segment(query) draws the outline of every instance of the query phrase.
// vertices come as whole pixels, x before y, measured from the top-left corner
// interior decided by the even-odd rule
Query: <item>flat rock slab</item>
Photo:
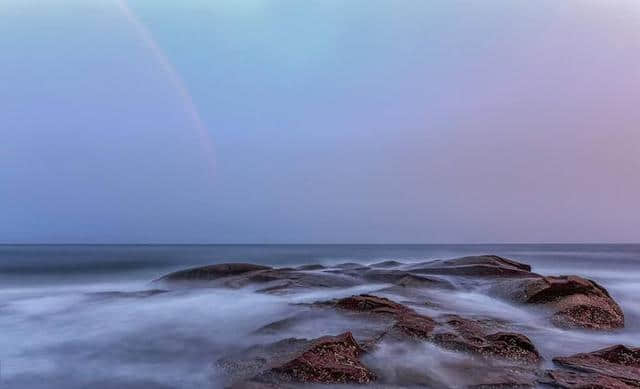
[[[540,380],[540,382],[551,386],[566,389],[630,389],[637,388],[637,386],[631,386],[620,380],[604,375],[592,373],[585,373],[572,371],[556,370],[551,370],[547,372],[546,377]]]
[[[559,357],[552,359],[555,363],[561,366],[584,372],[597,374],[614,378],[623,382],[637,387],[640,386],[640,348],[633,348],[622,345],[614,346],[588,353],[582,353],[567,357]]]
[[[522,263],[509,259],[492,255],[486,255],[484,256],[475,256],[444,260],[438,260],[411,265],[405,269],[413,273],[481,277],[528,277],[534,275],[531,271],[530,265]]]
[[[225,263],[223,264],[217,264],[183,270],[171,273],[162,277],[160,280],[171,281],[206,281],[213,280],[224,277],[234,276],[251,272],[271,269],[271,267],[246,263]]]

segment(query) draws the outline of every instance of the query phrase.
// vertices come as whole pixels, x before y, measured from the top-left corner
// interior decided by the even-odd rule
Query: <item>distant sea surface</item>
[[[316,263],[327,264],[346,262],[370,263],[390,259],[406,262],[413,262],[470,255],[493,254],[514,258],[532,264],[539,272],[541,267],[573,272],[583,272],[595,276],[604,272],[613,276],[626,270],[640,270],[640,244],[508,244],[448,245],[0,245],[0,281],[2,286],[21,285],[33,281],[40,283],[93,282],[97,280],[112,281],[137,279],[151,280],[170,271],[192,266],[229,262],[245,262],[269,265],[290,265]]]
[[[620,332],[588,338],[593,344],[584,344],[584,338],[567,339],[566,350],[587,351],[596,346],[624,342],[640,345],[640,245],[580,244],[536,244],[484,245],[0,245],[0,387],[5,388],[186,388],[217,387],[211,369],[217,350],[242,341],[251,331],[281,315],[288,302],[282,298],[237,291],[194,291],[190,293],[161,295],[146,299],[115,299],[101,293],[152,289],[151,281],[171,271],[201,265],[229,262],[245,262],[270,265],[333,264],[345,262],[373,263],[388,260],[414,262],[471,255],[494,254],[531,264],[535,272],[549,275],[574,274],[594,279],[606,287],[623,308],[626,316],[626,328]],[[544,351],[545,344],[553,352],[555,329],[538,335]]]

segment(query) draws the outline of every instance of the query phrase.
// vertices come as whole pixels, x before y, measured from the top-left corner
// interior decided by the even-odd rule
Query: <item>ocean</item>
[[[155,295],[119,293],[155,289],[152,281],[169,272],[194,266],[230,262],[246,262],[276,266],[289,266],[316,263],[328,265],[346,262],[367,264],[388,260],[415,262],[472,255],[495,254],[530,264],[535,272],[547,275],[575,274],[596,280],[607,289],[625,312],[626,324],[624,329],[607,333],[562,330],[540,322],[530,310],[475,292],[449,291],[441,297],[451,312],[471,312],[513,320],[533,340],[548,364],[554,355],[586,351],[618,343],[640,346],[640,245],[579,244],[534,244],[484,245],[2,245],[0,249],[0,388],[93,388],[223,388],[225,383],[214,363],[225,352],[268,340],[252,336],[256,329],[288,315],[297,309],[293,303],[310,302],[376,290],[380,285],[324,290],[288,296],[267,295],[244,289],[186,289]],[[348,323],[319,321],[293,330],[290,336],[311,338],[344,330]],[[397,364],[426,364],[435,370],[444,357],[432,350],[394,359]],[[454,383],[456,377],[444,377]]]

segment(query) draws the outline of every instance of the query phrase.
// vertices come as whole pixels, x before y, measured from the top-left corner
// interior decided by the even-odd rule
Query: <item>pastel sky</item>
[[[332,243],[553,242],[640,242],[640,3],[636,0],[347,0],[1,0],[0,9],[0,243],[110,243]]]

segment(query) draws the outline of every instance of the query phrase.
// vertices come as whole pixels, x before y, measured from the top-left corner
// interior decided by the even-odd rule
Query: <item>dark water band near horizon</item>
[[[291,296],[275,296],[256,293],[250,290],[194,289],[163,294],[146,298],[121,298],[115,293],[154,289],[152,281],[171,271],[202,265],[229,262],[244,262],[274,266],[289,266],[317,263],[327,265],[348,262],[367,264],[388,260],[410,263],[472,255],[494,254],[530,264],[535,272],[546,275],[574,274],[592,279],[606,287],[625,312],[625,329],[599,333],[554,328],[541,320],[531,311],[478,292],[450,291],[440,296],[452,312],[465,312],[503,318],[519,323],[519,330],[532,338],[548,364],[553,356],[588,351],[618,343],[640,346],[640,244],[517,244],[501,245],[479,244],[475,245],[0,245],[0,388],[148,388],[152,389],[222,387],[222,382],[214,367],[215,360],[228,350],[266,341],[251,336],[256,329],[292,313],[291,302],[312,302],[377,290],[380,284],[341,289],[314,290]],[[435,370],[448,357],[430,346],[421,353],[397,359],[396,364],[428,365]],[[344,330],[339,322],[321,322],[295,329],[289,336],[312,338]],[[445,381],[455,382],[455,377],[443,377]]]

